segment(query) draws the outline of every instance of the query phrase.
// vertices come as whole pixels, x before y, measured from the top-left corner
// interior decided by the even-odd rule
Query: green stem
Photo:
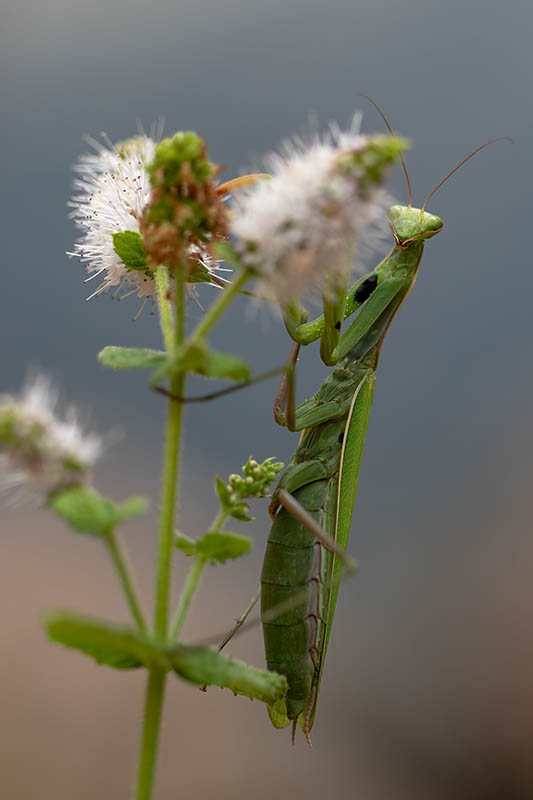
[[[183,404],[170,398],[167,420],[158,551],[155,592],[154,629],[157,638],[166,640],[167,632],[170,579],[173,545],[175,511],[178,493],[179,465]],[[157,667],[151,667],[146,693],[142,744],[137,778],[136,800],[150,800],[155,766],[166,674]],[[161,323],[168,352],[175,352],[183,343],[185,331],[185,271],[178,269],[176,273],[174,339],[170,340],[167,328]],[[170,381],[171,397],[183,396],[186,373],[173,374]],[[161,312],[165,305],[160,305]]]
[[[142,745],[138,770],[135,800],[150,800],[154,775],[163,699],[164,695],[166,673],[154,667],[149,673],[145,704]]]
[[[183,404],[170,399],[169,403],[162,491],[156,583],[156,600],[154,616],[154,628],[157,636],[165,638],[167,630],[168,606],[170,583],[170,571],[173,542],[174,516],[178,490],[177,488]],[[177,379],[173,378],[170,383],[170,390],[172,395],[181,397],[184,392],[184,376],[180,375]]]
[[[138,627],[139,631],[145,633],[147,629],[146,624],[134,584],[133,578],[120,543],[114,531],[110,529],[105,536],[105,540],[118,576],[122,586],[127,603]]]
[[[196,557],[188,575],[180,597],[174,621],[170,629],[169,640],[174,641],[178,638],[196,590],[204,567],[206,563],[205,559],[200,557]]]
[[[156,269],[155,280],[157,289],[160,324],[165,346],[168,353],[172,355],[174,348],[174,337],[175,335],[171,304],[168,297],[169,281],[169,276],[167,267],[162,265]]]
[[[154,627],[156,635],[162,638],[166,638],[168,617],[168,605],[170,585],[170,572],[173,546],[174,520],[178,491],[179,459],[182,426],[183,404],[172,399],[172,397],[180,397],[184,395],[185,373],[180,373],[171,377],[170,386],[171,397],[168,411],[163,478],[156,585],[156,601],[154,617]],[[172,345],[177,349],[183,344],[185,331],[185,278],[183,270],[179,269],[176,271],[175,304],[175,339]]]
[[[200,580],[201,575],[206,562],[204,558],[197,556],[194,563],[189,572],[186,582],[179,599],[178,606],[170,631],[169,640],[174,641],[178,638]],[[227,511],[221,509],[209,530],[215,532],[219,532],[228,516]]]
[[[226,286],[217,299],[210,307],[190,337],[190,341],[197,341],[204,338],[234,298],[239,292],[242,286],[251,275],[251,271],[246,268],[242,268],[235,276],[233,281]]]
[[[216,532],[220,532],[222,526],[225,522],[228,517],[228,512],[223,509],[221,509],[218,514],[214,521],[209,530]]]

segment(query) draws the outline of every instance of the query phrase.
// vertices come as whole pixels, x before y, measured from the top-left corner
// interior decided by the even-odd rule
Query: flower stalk
[[[127,560],[117,536],[113,529],[109,529],[104,538],[123,591],[127,603],[138,628],[141,633],[147,633],[147,625],[142,611],[133,579]]]
[[[169,401],[165,443],[165,453],[162,484],[162,494],[155,590],[156,596],[154,615],[154,633],[161,639],[167,639],[168,612],[175,512],[178,495],[180,450],[183,412],[183,404],[170,397]],[[149,672],[146,694],[142,740],[137,782],[136,800],[150,800],[156,760],[166,673],[155,666]],[[161,325],[169,354],[183,344],[185,329],[185,278],[183,270],[178,269],[176,277],[175,304],[175,338],[173,343],[168,336],[168,317],[165,311],[161,311]],[[186,376],[183,371],[171,376],[170,389],[174,397],[182,397]],[[165,302],[159,308],[165,309]]]

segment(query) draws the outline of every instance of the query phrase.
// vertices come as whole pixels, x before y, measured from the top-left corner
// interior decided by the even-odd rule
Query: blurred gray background
[[[2,189],[1,385],[0,391],[16,390],[32,366],[48,371],[91,426],[107,435],[109,445],[95,484],[116,498],[140,491],[152,498],[151,513],[125,531],[146,603],[150,595],[164,402],[146,390],[144,376],[107,373],[95,357],[105,344],[159,346],[158,321],[147,312],[134,324],[135,298],[117,304],[107,295],[86,304],[80,265],[65,256],[76,233],[67,218],[72,163],[83,149],[82,134],[104,131],[117,141],[165,115],[167,132],[193,127],[208,139],[212,158],[236,176],[289,134],[306,130],[312,112],[323,129],[332,118],[345,125],[355,107],[364,109],[364,130],[384,130],[376,112],[355,95],[366,91],[382,105],[394,128],[414,140],[407,160],[417,205],[472,148],[501,133],[516,138],[515,146],[500,142],[475,158],[432,199],[428,210],[443,216],[445,231],[428,244],[417,285],[391,331],[382,355],[350,545],[362,568],[342,589],[311,751],[271,728],[262,706],[217,690],[206,694],[173,680],[167,696],[156,798],[322,798],[476,800],[519,800],[533,796],[532,478],[531,320],[532,8],[527,0],[402,0],[269,0],[127,0],[3,0],[0,50]],[[71,535],[42,510],[2,504],[0,544],[0,771],[3,796],[11,800],[128,798],[138,746],[144,675],[116,673],[47,643],[38,623],[41,610],[60,606],[126,621],[127,615],[104,552],[96,541]],[[188,408],[180,528],[193,536],[206,528],[216,508],[211,489],[213,474],[236,471],[248,455],[289,459],[297,438],[276,427],[270,415],[275,385],[269,382],[216,403]],[[209,569],[184,635],[191,641],[227,629],[254,592],[268,529],[267,509],[261,504],[252,527],[255,554],[227,568]],[[241,353],[260,370],[283,363],[288,345],[276,319],[252,312],[244,300],[216,330],[217,347]],[[300,399],[312,392],[325,374],[314,348],[302,359],[298,390]],[[262,665],[261,635],[257,628],[233,642],[233,653]],[[396,198],[407,201],[400,171],[389,185]],[[206,287],[201,298],[206,305],[215,291]],[[202,313],[190,304],[192,321]]]

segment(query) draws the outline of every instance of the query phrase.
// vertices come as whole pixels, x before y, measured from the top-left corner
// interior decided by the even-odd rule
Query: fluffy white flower
[[[8,396],[0,398],[0,448],[3,452],[0,458],[0,484],[6,487],[27,483],[37,486],[47,496],[72,484],[83,483],[88,479],[90,471],[101,452],[102,447],[100,438],[93,434],[85,434],[80,427],[75,410],[71,408],[67,409],[64,419],[60,419],[56,412],[58,394],[46,377],[38,376],[26,385],[19,398]]]
[[[151,186],[146,167],[154,157],[155,142],[144,134],[114,146],[105,146],[93,140],[88,140],[97,152],[81,156],[74,169],[78,176],[72,184],[76,193],[69,204],[73,209],[71,216],[83,234],[68,254],[79,258],[84,265],[88,276],[87,280],[103,275],[102,281],[97,288],[87,299],[97,296],[111,287],[118,287],[118,291],[126,289],[121,299],[133,293],[145,300],[155,295],[156,287],[149,270],[127,269],[114,247],[113,234],[129,231],[140,234],[140,221],[144,210],[150,200]],[[190,252],[208,272],[211,277],[218,267],[207,252],[196,247]],[[218,276],[212,282],[221,285],[222,281]]]
[[[361,179],[365,173],[342,168],[342,157],[362,152],[370,139],[358,133],[359,118],[354,118],[354,124],[346,133],[333,126],[325,137],[316,137],[309,146],[298,140],[285,144],[282,154],[272,154],[265,159],[265,167],[273,176],[236,196],[230,232],[237,238],[237,248],[245,265],[253,268],[261,278],[260,292],[276,298],[283,306],[313,290],[327,292],[336,281],[351,272],[356,238],[381,214],[385,203],[384,195],[377,186],[361,193]]]

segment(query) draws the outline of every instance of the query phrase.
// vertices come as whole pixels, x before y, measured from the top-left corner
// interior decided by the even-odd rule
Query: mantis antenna
[[[464,159],[450,172],[446,176],[436,187],[426,199],[421,210],[423,211],[427,203],[444,183],[470,159],[479,152],[491,144],[502,140],[506,140],[514,144],[514,140],[507,136],[500,136],[490,140],[477,148]]]
[[[379,114],[384,122],[390,134],[394,135],[393,131],[389,122],[384,113],[375,101],[369,96],[361,92],[359,96],[360,96],[366,99],[375,109]],[[409,197],[409,208],[412,204],[412,190],[410,181],[403,156],[400,153],[400,159],[408,187]]]

